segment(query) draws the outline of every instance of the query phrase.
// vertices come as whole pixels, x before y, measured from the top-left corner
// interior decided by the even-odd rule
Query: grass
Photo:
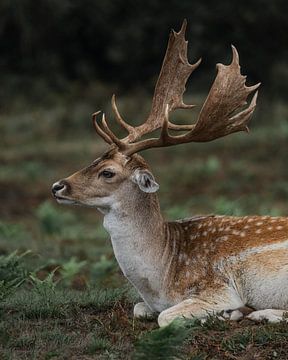
[[[1,204],[0,211],[0,354],[1,359],[140,359],[185,359],[189,360],[224,359],[287,359],[288,347],[288,325],[284,323],[272,326],[265,323],[256,325],[246,320],[236,323],[223,322],[211,317],[203,326],[196,322],[174,323],[166,329],[158,329],[157,322],[132,320],[133,304],[139,301],[138,296],[123,277],[115,259],[107,234],[102,226],[102,216],[92,209],[68,208],[56,204],[50,196],[51,183],[88,164],[106,148],[94,133],[88,116],[101,104],[110,116],[107,100],[109,91],[97,84],[86,90],[73,88],[68,96],[55,98],[51,95],[47,104],[28,107],[23,99],[17,100],[1,114],[0,175]],[[261,104],[253,122],[251,135],[239,134],[207,144],[193,144],[144,153],[160,185],[160,198],[162,209],[167,218],[175,219],[196,214],[214,213],[239,215],[256,213],[260,214],[287,215],[288,191],[286,153],[288,134],[287,106],[276,104],[268,110]],[[119,106],[122,113],[139,123],[141,119],[137,104],[139,100],[135,95],[119,99]],[[190,113],[181,113],[181,122],[190,121]],[[143,94],[141,101],[147,112],[149,107]],[[89,89],[102,96],[93,97]]]

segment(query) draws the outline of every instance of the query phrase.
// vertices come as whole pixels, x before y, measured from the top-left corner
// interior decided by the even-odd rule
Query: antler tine
[[[255,109],[258,95],[258,91],[256,91],[254,95],[248,108],[230,118],[233,127],[242,127],[242,130],[248,132],[249,132],[249,128],[248,125],[247,125],[250,119],[250,117]],[[256,86],[252,86],[249,88],[254,87]],[[257,84],[255,85],[258,85],[257,87],[260,85]]]
[[[108,143],[109,144],[113,144],[113,142],[111,138],[102,130],[97,121],[97,115],[102,112],[100,111],[98,111],[94,113],[93,112],[92,117],[93,125],[98,135],[104,139],[104,141]]]
[[[134,131],[134,127],[126,123],[120,114],[116,104],[116,97],[114,93],[111,99],[112,110],[113,110],[115,117],[120,126],[121,126],[130,134],[132,134]]]
[[[108,126],[105,118],[105,114],[103,112],[102,116],[102,120],[101,120],[103,128],[104,128],[105,132],[105,134],[113,141],[111,142],[117,145],[117,146],[120,150],[125,148],[125,144],[118,138],[116,136]]]
[[[169,136],[168,127],[169,129],[169,106],[167,103],[165,110],[165,114],[163,123],[161,131],[160,138],[159,140],[163,143],[164,143],[168,140]],[[183,28],[183,25],[182,26]]]
[[[104,129],[101,128],[97,121],[97,115],[102,111],[98,111],[93,114],[92,115],[93,124],[95,129],[99,136],[101,136],[107,143],[111,145],[115,145],[121,150],[126,148],[124,143],[119,139],[116,136],[111,130],[108,126],[105,118],[105,114],[103,112],[101,122],[102,126]]]
[[[168,122],[168,128],[172,130],[180,131],[191,130],[193,127],[193,125],[187,125],[189,124],[185,125],[187,124],[183,125],[180,125],[174,124],[169,121]]]

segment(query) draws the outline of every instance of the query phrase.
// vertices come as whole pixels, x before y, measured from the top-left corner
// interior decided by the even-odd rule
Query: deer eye
[[[99,176],[102,176],[106,178],[112,178],[115,174],[116,173],[112,173],[114,172],[107,170],[105,170],[101,172]]]

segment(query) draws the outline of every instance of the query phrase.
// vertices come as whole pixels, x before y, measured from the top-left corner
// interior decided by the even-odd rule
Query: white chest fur
[[[160,311],[167,307],[167,302],[161,276],[164,273],[161,268],[161,261],[155,255],[155,250],[151,244],[151,234],[148,229],[142,226],[138,226],[137,221],[131,221],[130,217],[116,210],[112,210],[104,216],[104,226],[110,235],[115,256],[124,275],[134,286],[138,291],[142,298],[151,309],[155,311]]]

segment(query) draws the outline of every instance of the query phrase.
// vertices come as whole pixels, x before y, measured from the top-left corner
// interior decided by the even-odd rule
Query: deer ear
[[[150,171],[141,169],[136,169],[133,174],[132,177],[132,181],[137,184],[142,191],[148,193],[152,193],[156,192],[159,188],[159,184],[155,181],[154,177]]]

